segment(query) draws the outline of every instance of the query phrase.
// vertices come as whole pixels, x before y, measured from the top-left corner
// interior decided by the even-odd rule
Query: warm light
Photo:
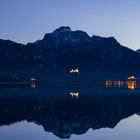
[[[73,97],[79,98],[77,97],[79,97],[79,93],[77,92],[72,92],[69,94]]]
[[[135,76],[131,76],[127,78],[129,79],[127,80],[136,79],[136,77]]]
[[[31,77],[30,81],[31,80],[32,81],[36,81],[36,78],[35,77]]]
[[[36,88],[36,84],[34,83],[32,83],[31,86],[31,88]]]
[[[76,69],[72,69],[71,68],[70,73],[79,73],[79,69],[77,68]]]
[[[114,86],[117,87],[122,87],[124,83],[123,81],[117,80],[119,81],[114,81]]]
[[[105,86],[108,87],[112,87],[112,81],[111,80],[107,80],[106,82],[105,80]]]
[[[133,82],[128,82],[128,89],[130,89],[134,90],[137,86],[136,82],[132,81]]]

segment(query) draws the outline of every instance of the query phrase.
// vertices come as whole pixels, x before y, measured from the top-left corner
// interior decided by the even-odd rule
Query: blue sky
[[[126,46],[135,50],[140,48],[140,27],[139,29],[140,23],[140,0],[0,0],[0,39],[9,39],[17,42],[24,43],[35,41],[39,39],[43,38],[44,34],[48,32],[51,32],[60,26],[64,25],[69,26],[74,30],[83,30],[87,32],[90,36],[95,35],[103,36],[105,37],[114,36],[122,45]]]

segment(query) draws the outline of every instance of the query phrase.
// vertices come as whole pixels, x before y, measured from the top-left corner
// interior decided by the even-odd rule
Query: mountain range
[[[1,65],[0,73],[0,77],[17,77],[28,78],[32,76],[35,76],[41,79],[60,79],[64,80],[69,79],[87,79],[116,78],[121,78],[119,77],[125,78],[130,75],[135,75],[139,76],[138,74],[140,70],[140,56],[139,51],[135,51],[123,46],[113,37],[109,37],[107,38],[93,35],[91,38],[86,32],[78,30],[73,32],[70,27],[63,26],[50,33],[45,34],[44,38],[33,43],[29,43],[25,45],[21,44],[8,40],[0,40],[0,67]],[[69,73],[71,69],[75,69],[77,68],[79,69],[79,73],[75,74],[71,74]]]

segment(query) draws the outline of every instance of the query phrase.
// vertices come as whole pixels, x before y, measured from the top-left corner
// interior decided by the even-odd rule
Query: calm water
[[[99,87],[87,86],[65,86],[67,85],[57,86],[37,85],[33,83],[27,86],[19,85],[6,85],[0,87],[0,140],[12,140],[16,139],[25,140],[39,140],[37,139],[46,140],[46,139],[53,140],[67,139],[74,140],[86,140],[84,139],[93,140],[91,139],[102,140],[106,139],[110,140],[114,139],[115,140],[122,139],[133,140],[131,139],[140,140],[140,134],[139,132],[140,128],[140,90],[137,85],[126,86],[122,86],[112,87],[107,85]]]

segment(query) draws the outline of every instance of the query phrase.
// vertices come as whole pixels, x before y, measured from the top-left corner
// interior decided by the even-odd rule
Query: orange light
[[[128,89],[130,89],[134,90],[137,86],[136,82],[132,81],[133,82],[128,82]]]

